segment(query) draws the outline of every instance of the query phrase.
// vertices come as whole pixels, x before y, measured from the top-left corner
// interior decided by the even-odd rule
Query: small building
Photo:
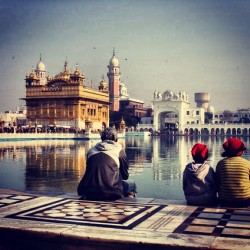
[[[0,113],[0,120],[1,132],[3,132],[4,128],[10,128],[14,126],[22,126],[27,124],[26,115],[26,110],[23,108],[18,108],[14,111],[5,111],[4,113]]]
[[[135,99],[130,98],[128,99],[120,99],[120,111],[122,114],[126,114],[132,116],[136,116],[140,118],[145,116],[147,113],[148,108],[143,107],[144,103],[143,101]]]
[[[136,128],[137,131],[150,131],[153,133],[160,133],[186,135],[250,135],[250,108],[240,109],[236,111],[231,111],[227,110],[216,113],[214,107],[210,105],[210,94],[205,92],[203,93],[195,93],[196,107],[190,105],[188,94],[181,90],[178,94],[168,90],[162,93],[160,92],[154,92],[153,107],[154,113],[153,117],[147,117],[143,118]]]
[[[250,108],[244,108],[246,109],[240,108],[242,109],[237,109],[236,111],[224,110],[225,111],[210,112],[212,113],[211,122],[214,124],[226,124],[224,123],[230,124],[235,123],[233,124],[240,123],[250,123]]]

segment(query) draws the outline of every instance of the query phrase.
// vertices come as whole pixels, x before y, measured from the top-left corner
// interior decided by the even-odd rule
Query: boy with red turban
[[[193,147],[191,151],[192,156],[194,161],[188,164],[185,168],[183,175],[183,189],[186,200],[188,205],[211,205],[215,204],[217,199],[216,196],[216,188],[215,173],[213,169],[206,161],[208,157],[208,149],[206,145],[201,143],[196,143]]]
[[[244,207],[250,205],[250,161],[243,158],[241,156],[246,149],[245,145],[240,139],[234,138],[229,138],[223,145],[224,152],[222,153],[222,157],[226,157],[219,161],[216,167],[216,177],[218,192],[219,201],[222,206]]]

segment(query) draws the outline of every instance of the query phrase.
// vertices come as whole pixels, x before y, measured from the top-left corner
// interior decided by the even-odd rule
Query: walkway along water
[[[93,139],[99,140],[100,138],[100,133],[96,132],[92,132],[88,130],[84,133],[35,133],[37,132],[31,133],[0,133],[0,141],[3,140],[37,140],[56,139],[65,139],[84,140],[95,140]],[[120,132],[118,135],[119,138],[125,138],[125,133]]]
[[[103,202],[80,200],[76,197],[69,197],[63,194],[49,197],[32,193],[22,193],[11,190],[1,189],[0,194],[0,249],[100,249],[104,250],[113,249],[204,249],[250,249],[250,208],[202,207],[188,206],[171,201],[151,199],[133,199],[125,198],[111,202]]]

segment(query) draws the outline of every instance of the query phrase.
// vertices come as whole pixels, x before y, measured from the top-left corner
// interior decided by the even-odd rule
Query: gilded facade
[[[30,125],[55,126],[74,128],[78,130],[89,128],[96,129],[101,129],[104,127],[109,125],[109,94],[106,82],[102,79],[98,90],[86,87],[84,74],[80,72],[77,64],[74,72],[69,72],[67,59],[64,63],[64,70],[54,77],[46,76],[46,71],[44,63],[40,59],[35,70],[33,69],[29,75],[26,75],[26,98],[25,98],[27,109],[27,119]]]

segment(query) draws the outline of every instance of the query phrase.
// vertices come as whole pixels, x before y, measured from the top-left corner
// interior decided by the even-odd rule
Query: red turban
[[[240,139],[234,138],[229,138],[225,143],[224,141],[223,147],[225,151],[221,154],[223,158],[224,157],[229,157],[240,156],[242,155],[244,150],[246,150],[246,146],[245,145]]]
[[[194,145],[191,151],[192,156],[195,161],[199,161],[204,162],[206,159],[207,161],[208,155],[208,149],[206,145],[204,144],[198,143]]]

